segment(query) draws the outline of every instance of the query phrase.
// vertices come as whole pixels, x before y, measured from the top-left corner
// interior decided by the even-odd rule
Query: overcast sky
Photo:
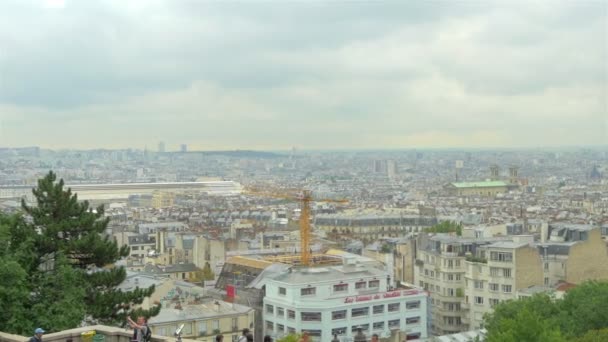
[[[608,144],[607,78],[608,74],[608,0],[530,1],[281,0],[248,0],[233,1],[177,0],[105,1],[83,0],[0,0],[0,146],[38,146],[54,148],[115,148],[130,147],[155,149],[159,141],[164,141],[170,150],[185,142],[192,149],[299,149],[466,147],[528,147]]]

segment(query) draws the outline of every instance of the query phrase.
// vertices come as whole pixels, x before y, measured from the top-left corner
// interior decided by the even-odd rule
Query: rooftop
[[[504,187],[509,185],[506,182],[502,181],[481,181],[477,182],[457,182],[451,183],[449,184],[457,188],[461,188],[482,187]]]
[[[209,299],[208,301],[202,304],[185,306],[181,309],[175,309],[163,308],[157,316],[150,318],[148,323],[152,326],[157,324],[161,324],[173,322],[179,322],[189,320],[195,320],[221,316],[246,314],[254,309],[243,305],[216,300]]]
[[[351,266],[341,266],[319,267],[314,267],[301,269],[290,272],[285,272],[274,277],[274,280],[288,284],[308,284],[312,283],[350,279],[359,279],[363,277],[384,277],[388,274],[384,271],[376,268],[368,267],[363,267],[356,265]]]

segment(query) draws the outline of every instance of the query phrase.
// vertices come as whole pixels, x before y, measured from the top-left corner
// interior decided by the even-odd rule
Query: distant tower
[[[597,165],[594,165],[589,175],[589,178],[593,180],[599,180],[603,177],[598,169]]]
[[[160,153],[164,153],[165,151],[165,144],[162,140],[160,143],[159,141],[158,148],[158,152]]]
[[[514,184],[518,183],[518,169],[520,169],[516,166],[512,166],[510,167],[509,168],[509,178],[511,183]]]
[[[187,144],[182,144],[180,150],[183,154],[184,153],[188,151]]]
[[[458,183],[459,179],[460,171],[464,166],[464,161],[462,160],[456,160],[455,163],[455,179]]]
[[[498,165],[494,164],[490,166],[490,172],[491,180],[498,180],[500,177],[500,169]]]
[[[386,163],[387,171],[387,175],[389,179],[394,179],[397,175],[397,164],[395,160],[387,160]]]
[[[373,165],[373,169],[374,173],[387,173],[387,161],[385,160],[374,160]]]

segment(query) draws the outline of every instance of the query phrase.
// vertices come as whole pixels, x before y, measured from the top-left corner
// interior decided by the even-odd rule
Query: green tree
[[[587,331],[608,328],[608,282],[589,281],[581,284],[567,292],[563,299],[558,302],[561,313],[560,319],[562,331],[570,336],[583,336]]]
[[[209,263],[207,261],[202,271],[202,280],[213,280],[215,279],[215,275],[211,268]]]
[[[437,224],[429,228],[425,229],[425,232],[432,233],[455,233],[459,236],[463,235],[462,234],[462,226],[459,224],[455,222],[451,221],[444,221],[442,222]]]
[[[299,342],[301,338],[301,335],[299,334],[289,334],[277,340],[276,342]]]
[[[608,327],[608,282],[589,281],[579,285],[565,294],[563,299],[557,300],[546,294],[538,294],[529,298],[504,302],[495,307],[494,312],[484,318],[485,322],[485,327],[488,331],[487,341],[515,341],[519,340],[540,341],[559,341],[565,339],[569,341],[581,338],[588,338],[584,341],[592,341],[597,335],[598,339],[605,334]]]
[[[28,309],[25,304],[29,301],[29,291],[28,287],[27,274],[21,265],[7,256],[0,256],[0,279],[3,279],[0,283],[0,318],[0,331],[13,332],[31,331],[33,325],[28,314]]]
[[[126,279],[126,272],[123,267],[117,268],[110,265],[130,253],[126,246],[119,248],[116,242],[104,234],[109,221],[104,216],[103,206],[92,211],[87,202],[80,202],[70,189],[64,190],[64,180],[58,180],[52,171],[47,176],[38,181],[38,187],[33,190],[37,206],[28,206],[23,200],[22,207],[29,222],[19,215],[0,215],[0,278],[11,280],[0,284],[0,331],[29,334],[34,326],[43,326],[52,331],[77,327],[85,319],[93,323],[108,324],[124,323],[127,315],[155,316],[160,310],[160,305],[148,310],[134,309],[155,291],[153,287],[124,292],[115,288]]]
[[[590,330],[584,335],[575,340],[577,342],[604,342],[608,341],[608,328],[603,328],[605,329],[597,330]]]
[[[560,330],[555,328],[550,322],[529,308],[526,307],[516,312],[514,317],[504,318],[497,322],[493,330],[488,329],[488,333],[486,341],[491,342],[515,342],[524,341],[547,342],[556,342],[567,341],[561,335]]]

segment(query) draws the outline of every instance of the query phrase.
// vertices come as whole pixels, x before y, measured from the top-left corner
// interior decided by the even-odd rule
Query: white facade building
[[[389,337],[393,329],[406,332],[409,339],[413,340],[427,337],[427,306],[428,294],[420,288],[397,289],[390,286],[390,279],[386,271],[367,265],[359,265],[349,261],[346,265],[305,268],[299,269],[293,268],[264,280],[266,288],[263,317],[264,321],[264,334],[278,338],[287,334],[307,332],[313,341],[331,341],[336,333],[341,341],[351,341],[359,326],[368,337],[375,333],[382,337]]]

